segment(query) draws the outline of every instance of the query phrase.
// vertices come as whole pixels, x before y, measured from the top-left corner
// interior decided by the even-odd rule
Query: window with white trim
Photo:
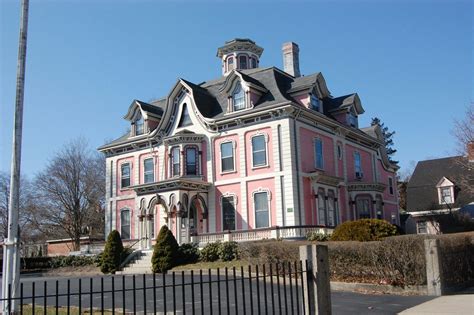
[[[253,167],[263,166],[267,165],[267,156],[266,143],[266,139],[265,135],[254,135],[251,140],[252,144],[252,159]]]
[[[149,158],[144,160],[144,183],[150,183],[154,182],[154,162],[153,158]]]
[[[189,114],[189,113],[186,102],[185,104],[184,102],[179,125],[178,123],[178,127],[183,127],[187,126],[192,125],[192,121]]]
[[[354,155],[354,164],[355,176],[357,179],[361,179],[363,176],[361,162],[361,156],[359,152],[355,152]]]
[[[234,69],[234,58],[232,57],[228,57],[227,62],[227,71],[230,71]]]
[[[240,83],[238,84],[237,84],[234,90],[232,95],[233,105],[233,111],[237,111],[240,110],[245,109],[245,92],[243,88]]]
[[[338,144],[337,147],[337,156],[340,161],[342,158],[342,148],[341,144]]]
[[[326,217],[326,213],[325,194],[324,189],[320,188],[321,189],[318,189],[317,199],[318,213],[318,224],[321,225],[326,225],[327,223]]]
[[[363,197],[361,198],[357,198],[356,201],[356,205],[357,219],[366,219],[371,218],[370,211],[370,199],[367,197]]]
[[[131,185],[130,174],[130,163],[125,163],[121,165],[121,188],[125,188],[130,186]]]
[[[186,150],[186,175],[197,175],[197,151],[196,147],[187,147]]]
[[[128,209],[122,209],[120,213],[121,233],[121,238],[124,239],[130,239],[131,235],[131,233],[130,226],[131,228],[130,219],[130,210]]]
[[[375,205],[376,209],[375,208],[376,214],[376,218],[379,219],[383,219],[383,203],[382,196],[380,195],[376,195],[376,201]]]
[[[178,147],[174,147],[171,152],[171,166],[172,164],[171,172],[172,170],[171,176],[180,176],[180,148]]]
[[[358,122],[357,115],[351,112],[351,113],[348,114],[348,121],[350,126],[356,128],[358,128]]]
[[[452,194],[452,190],[450,186],[448,187],[441,187],[440,190],[441,194],[441,198],[442,204],[452,204],[453,202]]]
[[[233,142],[229,141],[228,142],[224,142],[220,144],[221,154],[221,171],[224,172],[234,171],[235,170],[234,165],[234,151]]]
[[[239,69],[247,69],[247,57],[248,56],[243,55],[239,56]]]
[[[425,221],[421,221],[417,222],[417,234],[427,234],[428,230],[427,232],[427,222]]]
[[[229,230],[235,230],[236,226],[235,221],[236,214],[235,216],[235,197],[233,196],[223,196],[222,199],[222,211],[223,225],[223,229],[224,231]]]
[[[315,167],[319,169],[323,169],[324,165],[324,163],[323,158],[324,160],[323,153],[323,143],[321,139],[320,138],[316,138],[314,141],[315,162]]]
[[[259,193],[254,193],[254,198],[255,220],[255,228],[261,228],[268,227],[269,225],[269,203],[268,192],[257,192]]]
[[[393,179],[394,178],[390,177],[388,178],[389,190],[390,195],[393,195],[394,193]]]

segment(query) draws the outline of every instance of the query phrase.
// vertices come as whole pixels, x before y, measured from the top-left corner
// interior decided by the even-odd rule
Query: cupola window
[[[241,85],[239,84],[238,84],[235,89],[232,96],[233,100],[233,110],[236,111],[241,110],[245,108],[245,93]]]
[[[239,56],[239,69],[247,69],[247,57],[248,56],[243,55]]]
[[[229,57],[227,63],[227,69],[228,67],[227,71],[230,71],[234,69],[234,59],[233,57]]]
[[[251,68],[257,68],[257,62],[256,58],[252,57],[250,60],[251,64]]]

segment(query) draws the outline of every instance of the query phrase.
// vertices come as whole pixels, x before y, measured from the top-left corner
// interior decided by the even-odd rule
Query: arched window
[[[180,149],[179,147],[175,147],[172,149],[171,158],[171,172],[172,170],[171,176],[179,176],[180,174]]]
[[[122,209],[120,213],[121,231],[121,238],[124,239],[130,239],[131,234],[130,227],[130,210],[128,209]]]
[[[253,57],[249,60],[251,60],[251,68],[257,68],[257,62],[256,58]]]
[[[247,69],[247,57],[248,56],[243,55],[239,56],[239,69]]]
[[[139,112],[136,120],[135,123],[135,133],[136,135],[140,135],[144,133],[144,121],[142,116]]]
[[[234,69],[234,58],[232,57],[228,57],[227,62],[227,71],[230,71]]]
[[[186,150],[186,175],[197,175],[197,151],[196,147],[187,147]]]
[[[241,110],[245,108],[245,93],[241,85],[242,84],[237,84],[237,85],[234,90],[232,98],[233,100],[233,107],[234,111],[236,111]]]
[[[317,198],[318,204],[317,202],[318,208],[318,224],[321,225],[325,225],[327,224],[326,213],[325,194],[324,189],[320,188],[318,190]]]

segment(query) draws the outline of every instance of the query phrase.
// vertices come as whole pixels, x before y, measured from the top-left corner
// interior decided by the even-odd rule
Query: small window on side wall
[[[121,165],[121,188],[125,188],[130,186],[130,163],[125,163]]]
[[[258,135],[252,137],[252,149],[253,167],[256,167],[263,166],[267,165],[267,161],[266,142],[265,135]]]
[[[230,142],[225,142],[220,144],[221,152],[221,171],[223,172],[227,172],[234,171],[234,156],[233,143],[229,141]]]

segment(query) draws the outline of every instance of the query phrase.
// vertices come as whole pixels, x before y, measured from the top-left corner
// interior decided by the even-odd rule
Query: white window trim
[[[452,185],[448,185],[450,186],[441,186],[437,188],[438,190],[438,195],[439,203],[440,205],[453,204],[455,203],[454,192],[454,186]],[[444,189],[450,189],[451,203],[446,202],[443,200],[442,191]]]
[[[125,162],[120,163],[119,168],[120,166],[120,190],[129,190],[132,185],[132,163],[129,161]],[[123,179],[122,172],[122,167],[127,164],[129,165],[129,175],[130,185],[125,187],[122,186],[122,177]]]
[[[268,134],[263,132],[258,131],[250,137],[251,151],[251,163],[252,169],[254,169],[265,168],[269,166],[269,161],[268,146],[269,138]],[[258,165],[254,165],[253,156],[253,137],[263,136],[264,137],[265,145],[265,159],[266,163],[264,164]]]
[[[155,161],[153,157],[148,157],[143,159],[143,183],[147,183],[146,182],[145,178],[147,173],[145,167],[145,162],[148,160],[152,160],[153,166],[151,172],[151,173],[153,176],[153,181],[151,183],[155,181],[156,176],[155,175]]]
[[[316,198],[317,220],[318,225],[322,225],[321,220],[320,213],[319,200],[320,192],[324,193],[323,194],[324,211],[325,217],[324,226],[327,226],[328,221],[327,200],[325,199],[326,197],[326,189],[323,187],[318,187],[316,190],[317,199],[316,197],[315,200]]]
[[[234,201],[234,208],[235,206],[234,212],[234,216],[235,230],[237,230],[237,209],[238,199],[237,194],[229,192],[225,192],[227,193],[222,194],[220,198],[219,197],[219,201],[221,212],[221,223],[222,231],[224,231],[224,219],[223,198],[227,198],[232,197]]]
[[[337,158],[338,160],[342,160],[343,154],[342,144],[341,143],[337,143],[337,145],[335,146],[337,146],[336,150]]]
[[[129,207],[125,207],[120,209],[120,221],[119,219],[120,225],[120,235],[122,239],[122,212],[124,211],[128,211],[129,213],[129,223],[130,221],[129,230],[129,236],[130,236],[127,240],[133,239],[132,238],[132,211]]]
[[[314,161],[314,166],[315,168],[320,170],[324,170],[324,143],[321,137],[317,137],[313,138],[313,143]],[[316,141],[321,141],[321,145],[322,153],[321,151],[322,163],[322,167],[318,167],[317,164],[316,144]]]
[[[179,177],[181,176],[182,166],[182,162],[181,146],[177,145],[179,146],[174,146],[170,148],[170,178],[174,178]],[[179,170],[177,175],[175,174],[174,173],[174,166],[173,151],[177,148],[178,150]]]
[[[256,211],[255,198],[255,194],[260,193],[266,193],[267,195],[267,200],[268,220],[268,226],[266,227],[271,227],[271,192],[269,189],[260,187],[259,188],[253,191],[252,194],[252,199],[254,218],[254,228],[258,228],[256,226],[256,215],[257,215]]]
[[[220,174],[226,174],[235,173],[237,172],[236,167],[236,141],[232,139],[225,139],[219,143],[220,166]],[[222,144],[226,144],[224,143],[232,143],[233,161],[233,168],[234,169],[230,170],[223,171],[222,154]]]
[[[232,112],[239,112],[246,109],[247,107],[247,99],[246,101],[247,96],[247,92],[246,90],[240,81],[238,81],[236,85],[233,88],[231,94]],[[238,88],[236,87],[239,87],[243,94],[243,107],[238,109],[236,109],[235,104],[235,95],[238,94],[234,91]]]

